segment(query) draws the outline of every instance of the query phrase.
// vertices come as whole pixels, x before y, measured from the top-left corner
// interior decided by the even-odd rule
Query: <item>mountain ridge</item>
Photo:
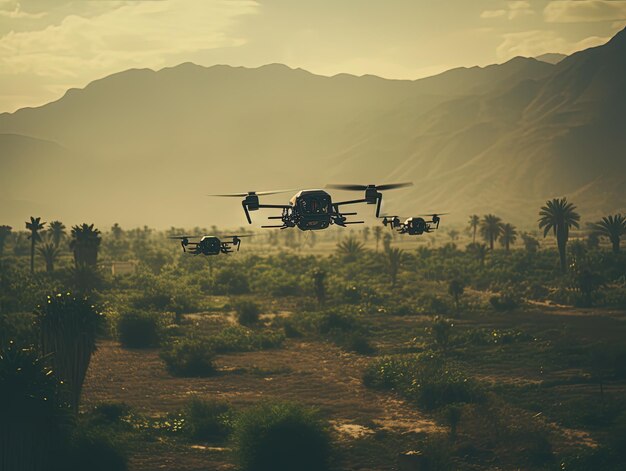
[[[68,186],[83,177],[84,192],[94,188],[103,193],[86,198],[105,223],[140,221],[159,227],[195,225],[195,211],[186,209],[193,200],[221,225],[242,223],[237,206],[201,199],[205,193],[290,186],[317,187],[331,181],[377,182],[412,179],[417,185],[409,190],[389,193],[386,204],[405,214],[453,210],[452,220],[463,221],[470,212],[495,212],[520,225],[536,218],[536,208],[548,197],[567,194],[585,199],[576,202],[589,217],[626,208],[619,172],[626,169],[619,151],[623,144],[624,117],[619,112],[626,103],[620,84],[626,80],[625,36],[622,32],[605,45],[571,55],[554,65],[531,58],[516,58],[499,65],[453,69],[431,77],[411,81],[339,74],[329,77],[278,64],[252,68],[217,65],[208,67],[185,63],[155,71],[148,69],[130,69],[92,82],[82,89],[70,89],[62,98],[42,106],[0,114],[0,131],[58,143],[83,164],[81,177],[71,166],[47,171]],[[0,138],[0,155],[27,163],[33,157],[26,148],[10,150]],[[68,208],[68,217],[74,217],[72,195],[62,193],[46,201]],[[26,185],[14,187],[10,199],[23,201],[26,195],[37,196],[39,191]],[[12,179],[26,183],[28,174],[23,171]],[[609,191],[601,190],[604,181]]]

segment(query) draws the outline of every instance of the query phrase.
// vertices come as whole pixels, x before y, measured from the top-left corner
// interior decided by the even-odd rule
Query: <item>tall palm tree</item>
[[[476,234],[480,223],[480,219],[479,216],[474,214],[470,216],[469,221],[469,226],[472,232],[472,243],[476,243]]]
[[[397,276],[402,265],[404,258],[404,253],[402,249],[396,248],[390,248],[387,252],[387,260],[389,273],[392,287],[396,287]]]
[[[502,232],[502,223],[500,218],[492,214],[489,214],[484,216],[480,223],[480,230],[483,237],[485,241],[489,243],[490,250],[493,251],[494,247],[494,243],[500,236]]]
[[[31,216],[30,218],[30,222],[26,222],[26,229],[30,230],[31,234],[27,237],[31,240],[30,259],[30,267],[31,273],[34,273],[34,265],[35,249],[36,243],[41,240],[41,236],[39,232],[44,228],[45,222],[41,223],[41,218],[39,217],[35,218]]]
[[[4,225],[0,226],[0,257],[2,257],[3,252],[6,241],[10,235],[12,230],[12,227],[7,225]]]
[[[378,251],[379,247],[379,243],[381,239],[382,235],[382,227],[380,226],[375,226],[373,230],[374,236],[376,243],[376,251]]]
[[[43,244],[37,247],[37,251],[41,257],[45,260],[46,266],[46,271],[50,273],[54,272],[54,265],[60,253],[59,247],[55,244],[53,240],[53,236],[51,234]]]
[[[565,273],[566,269],[566,248],[569,236],[569,228],[574,227],[579,228],[580,215],[575,211],[576,207],[572,203],[568,203],[566,198],[556,198],[546,202],[539,212],[539,228],[544,230],[544,238],[552,230],[557,240],[557,244],[559,253],[561,273]]]
[[[66,235],[66,226],[61,222],[56,220],[49,223],[48,232],[51,236],[51,241],[57,248]]]
[[[512,224],[508,223],[502,225],[502,231],[500,237],[500,244],[504,247],[506,252],[510,252],[510,245],[516,242],[518,233],[516,229]]]
[[[621,237],[626,234],[626,218],[620,214],[610,215],[602,218],[602,220],[594,224],[594,231],[597,235],[606,237],[612,242],[612,249],[614,253],[619,253],[620,247]]]
[[[86,265],[91,266],[95,266],[97,263],[98,250],[101,242],[100,232],[98,229],[94,229],[94,224],[89,225],[84,222],[81,226],[72,226],[71,235],[70,248],[74,253],[75,263],[77,267]]]
[[[339,253],[343,256],[344,260],[349,262],[356,261],[359,256],[363,253],[364,249],[364,244],[356,239],[355,237],[351,236],[337,244],[337,249]]]

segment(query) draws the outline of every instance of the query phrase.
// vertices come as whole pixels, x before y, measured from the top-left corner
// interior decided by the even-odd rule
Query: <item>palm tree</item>
[[[363,239],[365,243],[367,243],[369,239],[370,232],[370,228],[367,226],[363,228],[362,233]]]
[[[545,237],[552,230],[557,240],[557,244],[559,253],[561,273],[565,273],[566,269],[566,247],[568,240],[570,227],[574,227],[579,228],[580,215],[575,212],[576,207],[572,204],[567,202],[566,198],[559,199],[555,198],[546,202],[546,205],[542,206],[539,215],[539,228],[544,230],[543,236]]]
[[[480,223],[480,219],[478,215],[471,215],[469,219],[469,226],[472,232],[472,243],[476,243],[476,233]]]
[[[529,234],[525,232],[521,234],[525,249],[528,254],[532,254],[536,253],[539,247],[539,242],[536,238]]]
[[[389,251],[391,247],[392,235],[388,232],[384,234],[383,239],[383,248],[385,252]]]
[[[317,269],[313,271],[312,275],[314,283],[314,290],[319,306],[323,305],[326,297],[326,285],[325,287],[326,272],[320,269]]]
[[[489,214],[484,216],[480,223],[480,230],[483,237],[485,241],[489,243],[490,250],[493,251],[494,247],[494,243],[500,236],[502,232],[502,223],[500,218],[492,214]]]
[[[54,242],[54,236],[50,235],[48,239],[41,246],[37,247],[37,252],[44,258],[46,265],[46,271],[50,273],[54,272],[54,265],[60,253],[60,249]]]
[[[502,246],[504,246],[506,252],[510,252],[510,245],[516,242],[518,233],[516,229],[512,224],[507,223],[502,225],[502,229],[500,237],[500,242]]]
[[[41,237],[39,232],[44,228],[45,222],[41,224],[41,218],[39,217],[35,218],[31,216],[30,218],[30,222],[26,222],[26,229],[30,230],[31,234],[27,237],[31,240],[30,257],[30,267],[31,273],[34,273],[34,265],[35,249],[36,243],[40,241]]]
[[[66,235],[66,230],[65,232],[66,226],[62,222],[58,221],[53,221],[49,223],[48,232],[51,236],[52,242],[58,248],[63,239]]]
[[[597,235],[607,237],[611,241],[613,252],[617,254],[620,250],[621,237],[626,234],[626,218],[620,214],[610,215],[602,218],[602,220],[594,224],[594,231]]]
[[[53,296],[48,296],[47,302],[38,308],[36,313],[41,334],[40,338],[42,355],[51,356],[55,373],[68,387],[67,392],[67,401],[71,406],[73,411],[77,414],[82,387],[89,364],[93,353],[96,349],[96,337],[103,321],[103,317],[86,297],[78,298],[69,293],[60,293]]]
[[[397,248],[390,248],[387,252],[387,258],[389,274],[391,279],[391,283],[392,287],[396,287],[397,276],[401,267],[402,263],[404,259],[404,253],[401,249]]]
[[[378,251],[379,247],[379,243],[382,236],[382,227],[380,226],[376,226],[373,230],[375,241],[376,239],[376,251]]]
[[[81,226],[72,226],[71,235],[72,239],[70,243],[70,249],[73,249],[75,262],[77,267],[86,265],[93,266],[97,265],[97,260],[98,250],[101,242],[100,231],[94,228],[93,224],[89,225],[84,223]]]
[[[464,292],[464,288],[465,288],[464,284],[461,280],[457,279],[450,280],[448,292],[454,299],[456,312],[458,317],[459,311],[459,302],[460,296],[462,296]]]
[[[4,248],[6,241],[10,235],[12,230],[12,227],[7,225],[4,225],[0,226],[0,257],[2,257]]]
[[[362,253],[364,249],[364,244],[356,239],[355,237],[351,236],[337,244],[337,248],[338,252],[342,255],[345,261],[350,262],[355,261]]]

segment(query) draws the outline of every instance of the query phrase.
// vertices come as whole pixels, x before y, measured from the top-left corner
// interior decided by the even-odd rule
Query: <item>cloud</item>
[[[31,13],[22,10],[20,3],[13,0],[0,0],[0,17],[3,17],[11,19],[35,19],[45,17],[47,12]]]
[[[497,18],[505,16],[508,12],[505,10],[502,9],[498,10],[487,10],[482,12],[480,16],[481,18],[486,19]]]
[[[547,4],[543,12],[544,20],[549,23],[577,23],[607,21],[613,21],[626,19],[626,1],[618,0],[553,0]]]
[[[507,2],[507,9],[489,10],[483,11],[480,16],[483,19],[488,19],[501,18],[505,17],[511,20],[518,18],[536,14],[528,1],[518,0]]]
[[[38,31],[10,32],[0,39],[0,69],[6,74],[32,73],[50,78],[69,77],[82,77],[90,73],[93,77],[131,67],[158,67],[166,64],[168,56],[191,53],[212,48],[238,46],[246,41],[242,38],[231,37],[229,32],[239,16],[257,13],[258,3],[250,0],[170,0],[121,3],[115,2],[114,7],[97,16],[89,17],[74,15],[67,16],[59,23]]]
[[[566,40],[553,31],[534,30],[524,32],[507,34],[503,35],[503,41],[497,49],[497,55],[500,60],[507,60],[515,56],[534,57],[547,53],[560,53],[568,55],[578,51],[603,44],[610,40],[610,37],[603,37],[591,36],[578,41],[571,42]]]

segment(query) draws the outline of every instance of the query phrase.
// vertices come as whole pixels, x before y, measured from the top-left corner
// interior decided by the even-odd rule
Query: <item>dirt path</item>
[[[317,343],[288,342],[283,349],[257,352],[221,355],[216,361],[221,373],[211,378],[175,378],[168,374],[156,350],[128,350],[111,341],[101,342],[92,362],[85,383],[83,404],[87,407],[106,401],[121,401],[144,413],[158,415],[179,410],[192,395],[229,401],[236,406],[247,406],[260,400],[277,398],[295,401],[318,408],[335,426],[339,440],[348,442],[366,437],[372,433],[371,428],[388,429],[403,433],[429,433],[439,429],[433,421],[405,403],[389,394],[369,390],[362,385],[361,377],[367,358],[343,352],[333,345]],[[133,470],[164,469],[198,470],[203,469],[229,469],[224,463],[223,452],[213,450],[195,449],[162,452],[157,445],[132,461]],[[167,463],[175,458],[177,467],[171,469]]]

